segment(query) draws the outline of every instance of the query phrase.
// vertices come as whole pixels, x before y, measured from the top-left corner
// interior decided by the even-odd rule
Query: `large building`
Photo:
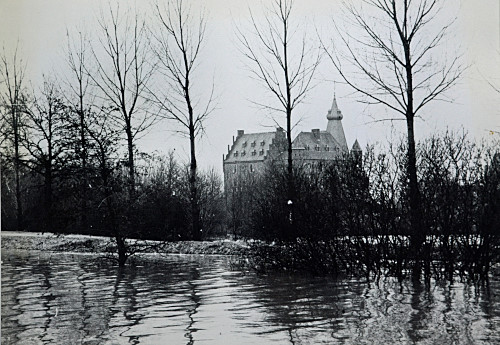
[[[286,136],[283,128],[279,128],[274,132],[252,133],[246,133],[242,130],[237,130],[237,136],[233,138],[233,144],[228,146],[228,152],[223,158],[224,181],[226,190],[232,185],[237,178],[246,177],[262,172],[268,162],[276,160],[286,160]],[[309,132],[300,132],[292,142],[292,155],[295,163],[306,165],[311,165],[326,161],[332,161],[349,154],[349,151],[342,124],[343,115],[339,109],[334,95],[331,108],[326,115],[327,123],[326,130],[314,129]],[[362,152],[356,139],[351,151]]]

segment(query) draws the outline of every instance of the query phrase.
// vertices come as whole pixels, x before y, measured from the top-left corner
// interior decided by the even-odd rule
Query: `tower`
[[[357,139],[356,139],[351,149],[351,155],[355,160],[358,165],[361,166],[362,162],[362,158],[363,154],[361,147]]]
[[[328,122],[326,131],[330,133],[333,137],[339,144],[341,148],[344,152],[349,152],[342,124],[343,115],[339,109],[337,104],[335,94],[334,96],[331,109],[327,112],[327,118]]]

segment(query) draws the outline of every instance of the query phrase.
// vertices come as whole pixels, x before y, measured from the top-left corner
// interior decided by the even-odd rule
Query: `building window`
[[[235,151],[234,153],[234,157],[238,157],[238,151]]]
[[[315,151],[320,151],[320,146],[318,145],[315,146]]]
[[[256,150],[253,150],[251,154],[253,155],[251,156],[255,156],[257,154]]]
[[[245,156],[246,154],[245,150],[244,152],[243,150],[241,153],[241,156]]]
[[[254,171],[253,166],[254,165],[250,165],[250,172],[253,172]]]
[[[237,170],[236,166],[234,166],[233,173],[234,174],[236,174]]]
[[[264,155],[264,151],[262,148],[259,152],[259,155]]]
[[[309,145],[307,145],[306,148],[307,151],[311,150],[310,149]]]
[[[330,149],[328,145],[325,146],[325,151],[329,151]]]
[[[264,146],[265,145],[265,141],[261,141],[260,144],[260,146]]]
[[[251,144],[251,147],[255,147],[256,143],[254,140]]]

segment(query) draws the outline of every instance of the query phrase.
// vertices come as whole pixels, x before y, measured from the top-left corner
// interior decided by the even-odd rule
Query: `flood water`
[[[2,250],[1,291],[1,344],[292,344],[500,344],[500,282],[498,277],[490,279],[490,287],[432,282],[430,289],[408,282],[401,286],[391,278],[371,285],[361,281],[292,274],[259,274],[232,269],[230,258],[219,256],[189,256],[173,255],[162,258],[152,256],[140,259],[134,265],[121,269],[93,255],[28,252]]]

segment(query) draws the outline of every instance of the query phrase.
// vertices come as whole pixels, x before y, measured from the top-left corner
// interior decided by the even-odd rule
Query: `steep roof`
[[[327,120],[342,120],[343,118],[343,116],[341,112],[338,107],[335,95],[334,96],[333,101],[330,110],[328,110],[327,116]]]
[[[298,160],[302,159],[307,160],[334,160],[339,158],[339,155],[346,153],[341,146],[329,132],[325,131],[320,131],[319,129],[315,129],[310,132],[303,132],[299,133],[293,142],[293,155],[294,159]]]
[[[351,150],[354,152],[362,152],[362,150],[359,143],[357,139],[356,139],[353,145]]]
[[[266,132],[262,133],[251,133],[239,135],[234,142],[224,161],[227,162],[251,162],[262,161],[266,158],[271,145],[276,136],[276,132]]]
[[[302,148],[310,151],[321,152],[336,152],[337,154],[344,151],[343,147],[341,146],[329,132],[325,131],[314,130],[310,132],[300,132],[295,139],[292,144],[294,148]]]

